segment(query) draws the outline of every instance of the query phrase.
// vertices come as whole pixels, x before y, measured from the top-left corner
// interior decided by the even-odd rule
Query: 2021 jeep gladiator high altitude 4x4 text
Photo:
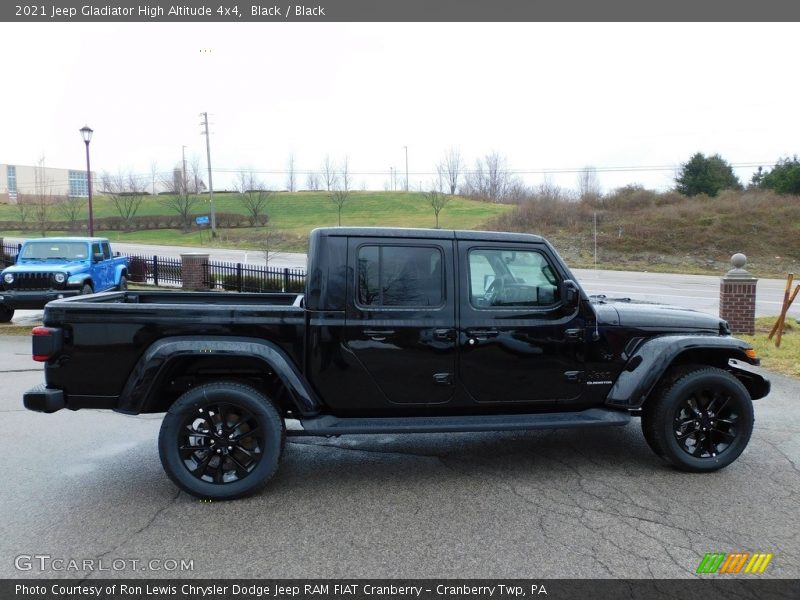
[[[769,381],[742,366],[759,363],[749,345],[730,336],[728,324],[713,316],[669,306],[588,298],[550,243],[535,235],[443,230],[328,228],[313,231],[310,241],[305,295],[122,291],[53,301],[45,309],[44,326],[33,330],[33,358],[45,362],[45,384],[26,392],[23,403],[32,411],[53,412],[60,409],[103,408],[131,414],[166,412],[157,444],[165,471],[180,488],[201,498],[235,498],[262,486],[276,472],[286,436],[419,432],[465,432],[624,425],[640,414],[645,439],[656,454],[681,470],[711,472],[732,463],[746,447],[753,428],[753,402],[769,393]],[[93,375],[102,364],[103,376]]]

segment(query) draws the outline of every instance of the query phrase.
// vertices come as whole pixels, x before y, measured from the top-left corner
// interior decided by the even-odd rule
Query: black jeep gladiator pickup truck
[[[752,400],[768,395],[770,383],[742,365],[759,363],[747,343],[731,337],[727,323],[713,316],[675,307],[587,297],[550,243],[535,235],[488,232],[365,228],[324,228],[310,234],[306,294],[233,294],[213,292],[118,291],[53,301],[45,309],[43,326],[33,329],[33,359],[46,362],[44,384],[24,394],[26,408],[47,413],[63,409],[109,409],[130,414],[166,412],[158,442],[161,460],[169,477],[182,489],[201,498],[231,499],[264,485],[277,470],[286,436],[424,432],[466,432],[626,425],[633,416],[640,416],[644,437],[655,453],[679,469],[703,473],[727,466],[741,454],[750,439],[754,421]]]

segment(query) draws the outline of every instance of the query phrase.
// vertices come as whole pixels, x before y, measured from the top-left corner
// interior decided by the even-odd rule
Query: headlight
[[[9,284],[13,283],[14,279],[14,277],[12,273],[6,273],[3,278],[5,282],[5,283]]]
[[[55,282],[60,284],[64,282],[66,278],[64,274],[62,273],[55,273],[54,278]]]

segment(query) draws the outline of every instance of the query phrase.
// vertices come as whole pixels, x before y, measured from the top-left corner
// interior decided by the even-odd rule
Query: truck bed
[[[250,294],[245,293],[138,291],[130,290],[75,297],[51,302],[45,307],[44,326],[63,330],[63,355],[60,362],[69,362],[69,370],[48,364],[45,370],[47,385],[61,389],[74,398],[89,395],[97,397],[97,406],[115,408],[115,400],[143,352],[153,343],[164,337],[187,336],[201,336],[207,339],[219,336],[238,337],[253,337],[274,342],[298,364],[302,364],[306,316],[302,305],[303,295],[294,293]],[[94,378],[84,377],[88,373],[96,374]]]

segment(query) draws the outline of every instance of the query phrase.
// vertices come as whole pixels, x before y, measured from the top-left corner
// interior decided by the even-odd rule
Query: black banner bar
[[[633,600],[701,598],[705,600],[796,600],[800,595],[800,580],[768,580],[753,576],[716,576],[685,580],[545,580],[523,579],[471,580],[248,580],[118,580],[108,579],[58,580],[0,580],[0,597],[4,600],[138,600],[146,599],[175,600],[415,600],[502,600],[535,599],[564,600],[568,599],[595,600],[629,599]]]
[[[0,2],[0,21],[35,22],[333,22],[597,22],[677,21],[692,22],[800,21],[800,3],[783,0],[677,0],[664,1],[642,0],[313,0],[298,2],[291,0],[238,1],[230,0],[170,2],[142,0],[138,1],[98,0],[94,2],[67,0],[40,2]]]

